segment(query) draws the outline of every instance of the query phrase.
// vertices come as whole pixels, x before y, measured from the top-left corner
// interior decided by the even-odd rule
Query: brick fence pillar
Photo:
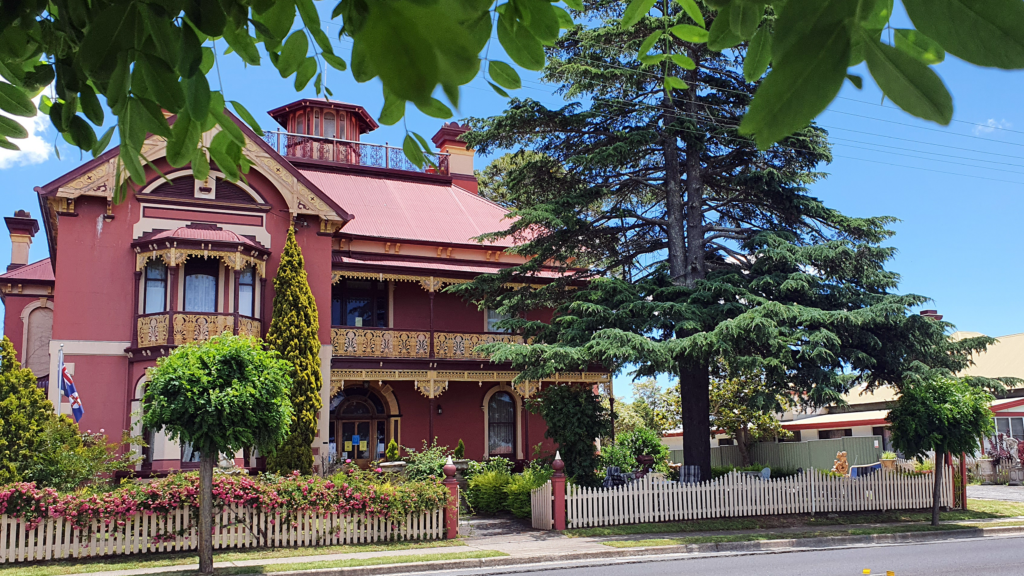
[[[566,477],[564,473],[564,462],[560,459],[560,455],[556,450],[556,455],[552,465],[554,472],[551,479],[552,484],[553,504],[553,521],[555,530],[566,530],[566,510],[565,491]]]
[[[459,486],[456,477],[456,468],[450,456],[449,456],[443,470],[445,477],[443,484],[448,488],[450,495],[449,501],[445,508],[445,539],[455,539],[458,535],[459,511]]]

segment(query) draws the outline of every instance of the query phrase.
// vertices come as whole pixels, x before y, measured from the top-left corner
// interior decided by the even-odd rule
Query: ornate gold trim
[[[511,334],[469,334],[446,332],[434,332],[434,352],[436,358],[445,359],[478,359],[487,357],[474,353],[477,347],[485,344],[497,342],[513,344],[523,344],[522,336]]]
[[[246,336],[259,338],[261,335],[261,320],[241,317],[239,319],[238,336]]]
[[[473,280],[430,276],[408,275],[364,271],[336,270],[332,272],[332,285],[345,278],[368,280],[404,282],[416,282],[425,290],[429,292],[435,292],[445,285],[453,285],[469,283]],[[539,288],[545,285],[539,284],[515,283],[507,283],[502,286],[507,288],[518,289],[528,286],[534,288]],[[568,289],[575,289],[571,285]]]
[[[218,258],[222,260],[226,266],[234,270],[241,270],[247,266],[252,265],[260,277],[265,277],[266,256],[260,257],[256,256],[256,252],[246,254],[240,251],[235,252],[212,250],[182,249],[173,247],[157,250],[137,252],[137,271],[144,271],[148,259],[161,258],[167,266],[175,266],[182,265],[189,257]]]
[[[520,373],[515,371],[446,371],[432,370],[334,369],[330,372],[332,382],[352,381],[418,381],[435,380],[479,382],[487,381],[508,382],[514,381]],[[546,383],[583,383],[604,384],[611,381],[610,373],[598,372],[572,372],[570,373],[557,373],[540,381]]]
[[[162,315],[150,316],[139,318],[137,322],[138,347],[147,347],[167,344],[168,328],[168,316],[165,314]]]
[[[441,395],[448,387],[448,380],[439,380],[429,379],[431,380],[418,381],[420,380],[414,381],[414,387],[423,395],[428,398],[435,398]]]
[[[184,314],[176,313],[173,320],[173,342],[175,346],[193,342],[202,342],[220,334],[233,331],[234,317],[229,315]]]
[[[380,330],[357,328],[332,328],[332,335],[333,356],[341,357],[404,358],[429,358],[429,332],[423,331],[410,331]]]

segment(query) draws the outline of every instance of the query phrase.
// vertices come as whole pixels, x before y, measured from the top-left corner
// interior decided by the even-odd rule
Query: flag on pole
[[[60,349],[58,359],[58,370],[59,386],[63,395],[69,399],[71,406],[73,415],[76,423],[80,421],[84,414],[84,410],[72,378],[64,364],[63,349]]]

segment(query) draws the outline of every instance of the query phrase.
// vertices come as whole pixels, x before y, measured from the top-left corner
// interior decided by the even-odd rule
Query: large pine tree
[[[274,283],[275,292],[271,322],[266,338],[267,343],[294,366],[293,383],[290,397],[293,410],[293,417],[289,437],[275,455],[268,457],[267,465],[268,471],[284,474],[297,470],[304,474],[310,474],[313,469],[312,445],[317,427],[317,416],[322,404],[320,393],[322,382],[319,354],[320,349],[318,315],[316,304],[307,280],[302,253],[296,241],[294,228],[290,228]]]
[[[510,314],[541,306],[556,307],[556,321],[549,325],[518,319],[504,323],[535,337],[533,345],[488,345],[493,360],[512,362],[523,378],[538,379],[558,370],[580,370],[597,363],[614,370],[633,365],[638,375],[671,374],[680,380],[685,461],[710,475],[709,382],[712,368],[722,362],[740,373],[759,372],[772,387],[814,405],[833,403],[856,380],[901,385],[915,367],[964,368],[968,352],[986,344],[983,339],[946,343],[946,325],[909,313],[926,298],[895,293],[899,275],[883,268],[895,250],[884,245],[892,217],[850,217],[827,207],[807,189],[823,175],[816,170],[831,159],[825,131],[813,126],[762,152],[736,131],[756,85],[744,81],[742,51],[723,55],[664,32],[674,26],[693,23],[677,3],[666,2],[665,18],[645,18],[627,31],[617,25],[626,3],[613,0],[593,0],[580,21],[589,22],[570,31],[550,51],[544,78],[572,103],[556,110],[530,100],[512,100],[504,115],[475,120],[468,141],[482,153],[511,149],[519,157],[503,160],[501,174],[492,174],[514,219],[506,230],[486,237],[516,236],[520,242],[515,251],[530,258],[527,263],[453,290]],[[507,291],[500,286],[552,262],[571,263],[567,277],[542,289]],[[636,51],[655,38],[659,54],[638,60]]]

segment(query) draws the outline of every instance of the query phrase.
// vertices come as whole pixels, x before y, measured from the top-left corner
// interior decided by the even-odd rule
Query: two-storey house
[[[520,336],[496,330],[499,316],[441,290],[523,260],[505,252],[509,242],[479,243],[472,238],[504,227],[505,210],[478,195],[471,150],[458,138],[467,128],[446,123],[432,139],[438,148],[432,165],[419,170],[407,161],[401,149],[362,141],[377,125],[362,106],[307,98],[269,112],[282,129],[258,136],[238,121],[247,138],[245,153],[253,164],[244,181],[228,182],[215,165],[207,181],[195,181],[190,167],[175,169],[165,161],[165,141],[150,135],[141,154],[167,178],[148,168],[146,186],[132,186],[123,202],[113,202],[117,148],[38,188],[39,220],[24,210],[6,219],[13,245],[11,265],[0,278],[0,291],[5,303],[4,330],[55,404],[61,400],[54,375],[61,348],[86,410],[80,427],[118,438],[124,429],[149,436],[143,468],[158,472],[198,465],[195,451],[140,429],[141,405],[149,368],[179,345],[228,331],[244,335],[265,335],[272,311],[273,281],[289,226],[294,226],[318,309],[323,406],[313,450],[316,458],[351,458],[362,464],[381,458],[390,439],[415,449],[431,437],[450,447],[463,439],[467,457],[530,458],[533,446],[544,441],[544,420],[523,410],[523,401],[548,383],[511,384],[517,373],[476,354],[475,347],[488,341],[520,341]],[[610,375],[599,371],[556,375],[552,381],[605,383]],[[51,257],[29,264],[28,247],[42,230]],[[237,463],[255,467],[257,454],[236,454]],[[537,311],[532,317],[548,319],[551,312]]]

